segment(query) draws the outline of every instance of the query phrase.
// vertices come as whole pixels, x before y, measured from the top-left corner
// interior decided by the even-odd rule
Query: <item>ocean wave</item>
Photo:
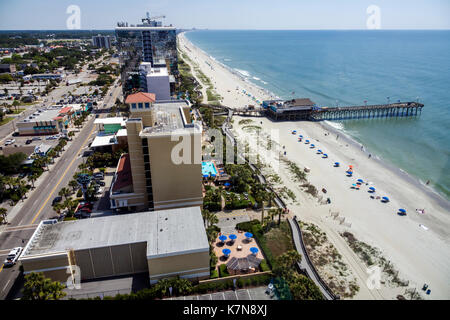
[[[224,61],[228,62],[233,60],[226,58],[225,57]]]
[[[342,123],[329,121],[327,120],[326,120],[323,122],[334,128],[341,131],[344,131],[344,125]]]
[[[253,77],[253,79],[258,81],[261,80],[261,79],[257,77]]]
[[[246,77],[250,77],[250,73],[249,72],[245,70],[236,69],[234,69],[242,75]]]

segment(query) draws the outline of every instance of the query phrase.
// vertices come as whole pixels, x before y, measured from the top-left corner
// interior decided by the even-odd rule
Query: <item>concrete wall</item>
[[[180,142],[172,141],[170,136],[153,136],[149,137],[149,149],[153,190],[153,197],[155,209],[164,209],[202,205],[202,195],[201,154],[199,163],[195,163],[195,148],[196,143],[200,146],[201,135],[199,134],[188,134],[187,137],[191,139],[190,147],[191,151],[190,163],[175,164],[172,160],[171,156],[173,148]]]
[[[127,121],[126,128],[127,126],[127,138],[128,142],[130,159],[132,171],[133,186],[134,194],[138,196],[137,203],[142,203],[146,204],[143,206],[145,209],[148,202],[146,194],[145,174],[144,167],[144,162],[142,150],[142,141],[139,134],[142,129],[142,122],[134,121]]]
[[[202,252],[186,254],[157,258],[152,258],[148,259],[148,268],[151,284],[162,278],[169,278],[177,276],[183,277],[195,280],[209,278],[210,273],[209,268],[209,250],[207,250]]]
[[[141,242],[139,243],[127,244],[81,250],[75,251],[76,263],[81,268],[81,280],[86,280],[114,276],[138,273],[147,271],[146,250],[146,242]]]
[[[147,87],[147,92],[152,93],[154,93],[157,101],[160,100],[170,100],[171,96],[170,95],[170,84],[169,77],[168,75],[166,76],[148,76],[146,77]]]

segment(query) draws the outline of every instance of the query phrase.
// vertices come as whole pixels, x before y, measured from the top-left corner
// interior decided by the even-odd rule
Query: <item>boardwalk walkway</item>
[[[292,231],[294,243],[297,250],[302,256],[302,260],[298,263],[301,270],[303,270],[312,281],[317,285],[324,296],[326,300],[336,300],[335,296],[329,291],[328,287],[324,284],[311,262],[305,248],[301,235],[301,231],[296,220],[288,219]]]

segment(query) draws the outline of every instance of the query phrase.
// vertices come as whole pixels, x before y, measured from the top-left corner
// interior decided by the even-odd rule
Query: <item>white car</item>
[[[6,146],[11,144],[15,143],[15,139],[9,139],[7,140],[6,140],[5,144]]]
[[[23,249],[22,247],[16,247],[11,250],[8,255],[4,262],[4,266],[9,267],[9,266],[13,266],[17,261],[21,254]]]
[[[102,194],[104,190],[103,188],[99,188],[96,192],[96,194]]]

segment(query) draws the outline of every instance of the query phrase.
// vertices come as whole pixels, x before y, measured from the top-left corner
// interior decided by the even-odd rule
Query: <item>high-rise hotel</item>
[[[133,25],[128,26],[128,23],[119,23],[115,30],[118,48],[120,53],[119,59],[121,66],[122,83],[124,87],[124,91],[140,87],[139,70],[139,66],[141,62],[148,62],[153,65],[156,62],[164,61],[170,75],[178,76],[178,64],[176,34],[176,28],[171,26],[163,26],[155,21],[143,19],[143,24]]]
[[[140,92],[128,96],[125,101],[130,107],[130,117],[126,124],[129,153],[124,161],[124,166],[119,163],[118,171],[123,170],[131,171],[128,188],[121,189],[116,187],[116,183],[125,187],[120,181],[114,181],[110,192],[111,205],[113,209],[123,208],[153,210],[169,209],[202,205],[202,183],[201,160],[202,155],[201,144],[202,127],[200,123],[191,121],[188,103],[182,100],[156,101],[154,94]],[[117,173],[118,180],[120,180],[120,172]]]

